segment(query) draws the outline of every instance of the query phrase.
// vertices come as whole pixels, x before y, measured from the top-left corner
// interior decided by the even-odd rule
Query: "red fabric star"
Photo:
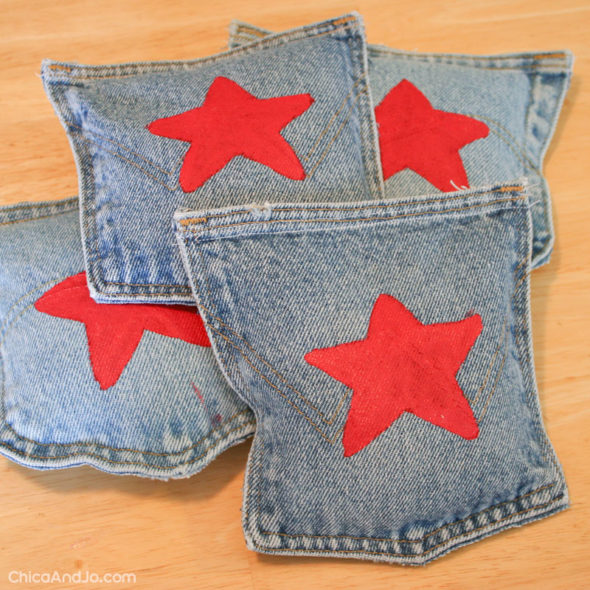
[[[101,389],[107,389],[115,384],[137,348],[145,329],[168,337],[181,339],[189,343],[206,347],[211,346],[201,318],[195,308],[178,305],[128,304],[98,304],[91,298],[87,285],[85,272],[67,278],[39,297],[34,306],[38,311],[52,316],[85,323],[91,366]]]
[[[478,139],[486,137],[490,131],[485,123],[468,116],[434,109],[424,94],[406,78],[389,91],[375,110],[379,131],[382,167],[385,180],[408,167],[442,191],[453,191],[463,187],[469,187],[467,176],[459,151],[464,146]]]
[[[230,79],[218,76],[210,86],[202,106],[167,118],[157,119],[146,127],[153,134],[191,143],[180,172],[180,185],[184,192],[194,191],[219,171],[236,156],[241,156],[260,163],[291,179],[300,180],[305,179],[305,172],[296,154],[280,133],[285,126],[308,109],[314,100],[309,94],[302,94],[261,99],[251,94]]]
[[[467,439],[477,438],[479,432],[477,423],[469,404],[456,380],[456,374],[482,330],[482,319],[477,314],[456,322],[423,325],[401,302],[389,295],[381,294],[373,307],[366,339],[314,350],[304,355],[306,361],[354,390],[343,434],[344,456],[351,456],[361,450],[387,429],[403,412],[409,412],[431,423]]]

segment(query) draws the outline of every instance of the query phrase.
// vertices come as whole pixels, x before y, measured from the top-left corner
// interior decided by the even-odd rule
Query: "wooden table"
[[[524,527],[504,532],[455,552],[421,569],[346,560],[260,556],[245,549],[240,522],[241,489],[249,443],[228,451],[196,477],[168,483],[109,475],[87,467],[39,473],[0,459],[0,588],[19,587],[8,583],[8,572],[135,572],[135,588],[393,588],[496,588],[520,585],[532,588],[590,588],[589,431],[588,415],[590,306],[589,280],[590,223],[590,95],[587,84],[590,74],[590,6],[586,0],[453,1],[436,5],[426,0],[363,1],[344,3],[326,0],[299,0],[293,3],[225,0],[217,2],[142,0],[122,2],[2,0],[0,7],[1,86],[0,167],[0,203],[61,198],[77,194],[76,172],[66,137],[45,96],[38,73],[42,57],[90,63],[192,58],[220,51],[226,43],[228,23],[233,16],[276,31],[335,16],[356,8],[364,15],[369,41],[424,51],[490,53],[569,48],[576,53],[575,74],[544,169],[553,195],[557,240],[552,262],[532,275],[532,306],[537,375],[545,424],[565,471],[571,494],[571,510]],[[47,584],[34,587],[77,587]]]

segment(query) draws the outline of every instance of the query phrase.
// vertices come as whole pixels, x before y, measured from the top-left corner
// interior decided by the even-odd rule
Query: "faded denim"
[[[82,235],[87,273],[92,296],[101,302],[192,302],[190,289],[174,239],[172,216],[177,207],[206,208],[269,200],[297,201],[370,199],[383,192],[373,109],[367,86],[367,59],[363,27],[359,15],[351,15],[273,35],[247,47],[188,62],[158,62],[100,66],[44,61],[41,74],[47,93],[70,139],[78,169],[81,205]],[[197,190],[185,194],[179,185],[179,172],[187,150],[187,142],[156,136],[145,129],[150,122],[199,107],[216,77],[227,77],[258,98],[310,93],[315,102],[283,129],[282,135],[298,157],[306,172],[305,180],[292,180],[261,164],[238,156]]]
[[[87,465],[115,474],[129,474],[161,479],[186,477],[199,471],[227,448],[242,441],[254,432],[255,425],[252,413],[230,389],[220,371],[211,349],[146,331],[133,355],[114,386],[101,390],[91,370],[85,326],[80,322],[51,316],[36,310],[35,301],[61,281],[84,270],[79,223],[78,198],[59,201],[24,203],[0,208],[0,383],[2,400],[0,406],[0,453],[21,465],[39,469],[51,469]]]
[[[555,128],[572,73],[573,56],[567,51],[547,51],[485,56],[407,52],[376,45],[368,45],[370,87],[376,107],[390,90],[404,78],[416,85],[436,109],[468,115],[486,123],[489,129],[489,135],[462,148],[460,153],[471,187],[486,186],[526,175],[530,180],[529,190],[533,225],[532,265],[536,267],[548,262],[553,248],[554,235],[549,188],[542,174],[543,160]],[[432,184],[411,170],[405,169],[385,181],[385,198],[403,198],[432,191]],[[235,48],[262,38],[271,32],[235,20],[231,25],[229,47]]]
[[[535,382],[530,328],[529,285],[531,246],[530,204],[524,188],[515,183],[482,189],[382,201],[347,203],[266,204],[177,213],[177,234],[196,299],[222,370],[235,391],[255,411],[257,428],[247,468],[243,506],[243,524],[248,546],[261,553],[345,557],[421,565],[451,550],[491,534],[547,516],[568,507],[568,495],[562,471],[543,426]],[[348,457],[343,454],[342,434],[351,398],[350,388],[304,361],[308,351],[364,338],[371,309],[381,293],[396,297],[424,324],[457,322],[478,313],[484,326],[456,377],[478,424],[479,435],[470,441],[406,412],[360,452]]]

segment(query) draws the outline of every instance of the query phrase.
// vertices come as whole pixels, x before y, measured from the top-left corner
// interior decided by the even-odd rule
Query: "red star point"
[[[351,456],[363,449],[387,429],[406,411],[424,420],[467,439],[475,439],[479,433],[478,425],[468,402],[456,379],[456,375],[483,328],[481,317],[476,314],[459,321],[426,325],[421,323],[402,303],[390,295],[383,294],[378,297],[371,314],[368,331],[365,339],[311,351],[304,356],[306,361],[352,389],[353,393],[343,435],[344,456]]]
[[[86,274],[83,272],[65,279],[45,293],[35,302],[35,307],[38,311],[52,316],[85,323],[90,360],[94,375],[102,390],[107,389],[115,384],[137,348],[145,329],[168,337],[181,339],[189,343],[206,347],[211,346],[202,320],[196,309],[188,306],[176,305],[130,304],[98,304],[91,298],[87,285]]]
[[[293,149],[280,133],[283,128],[309,108],[314,100],[309,94],[302,94],[260,99],[245,90],[235,82],[225,77],[217,77],[211,85],[201,106],[176,115],[155,120],[146,127],[153,134],[190,143],[180,173],[180,186],[184,192],[193,192],[223,168],[236,156],[241,156],[260,163],[280,174],[294,180],[304,180],[305,171]]]
[[[434,109],[424,94],[408,80],[404,79],[390,90],[375,110],[379,133],[382,167],[385,180],[408,167],[442,191],[447,192],[469,187],[467,175],[459,151],[464,146],[489,134],[489,128],[485,123],[468,116]]]

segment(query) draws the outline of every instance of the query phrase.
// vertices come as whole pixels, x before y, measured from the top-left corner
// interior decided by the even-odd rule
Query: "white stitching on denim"
[[[332,207],[295,206],[289,207],[274,207],[272,210],[279,213],[292,211],[329,212],[361,211],[365,209],[382,209],[406,206],[431,204],[468,198],[476,196],[482,196],[486,194],[510,192],[520,193],[524,190],[524,186],[520,185],[511,185],[509,186],[500,186],[490,190],[485,189],[481,190],[468,189],[468,191],[462,190],[461,194],[457,194],[453,196],[442,196],[438,198],[426,200],[412,200],[408,201],[396,200],[395,202],[381,203],[370,203],[360,206],[349,206],[343,205],[339,207],[337,203]],[[180,219],[178,222],[183,227],[188,225],[207,222],[209,219],[213,219],[244,214],[245,210],[238,210],[213,214],[209,214],[205,217]],[[224,227],[224,225],[219,225],[218,227]]]
[[[192,229],[184,229],[184,233],[192,233],[199,236],[205,233],[216,229],[248,225],[262,225],[282,223],[295,223],[299,224],[310,223],[340,223],[389,221],[403,218],[427,215],[443,214],[490,206],[502,203],[516,202],[525,200],[527,196],[520,196],[479,203],[463,207],[444,209],[437,211],[420,212],[403,214],[392,216],[380,216],[344,219],[340,218],[336,219],[328,218],[311,219],[307,218],[301,219],[283,219],[259,220],[243,222],[231,223],[213,227],[203,227]]]

